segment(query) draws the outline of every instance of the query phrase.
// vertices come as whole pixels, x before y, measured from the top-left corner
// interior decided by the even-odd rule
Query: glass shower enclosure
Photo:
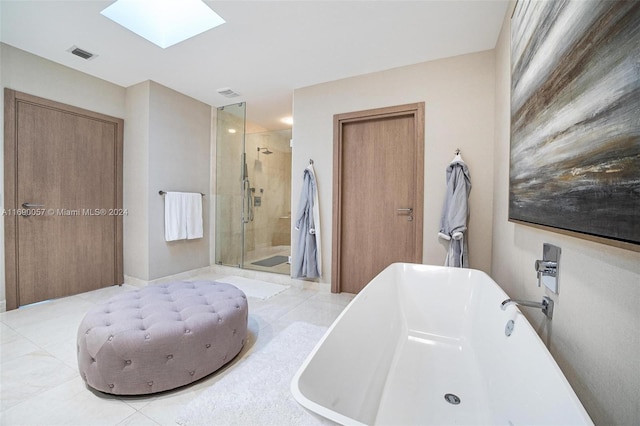
[[[247,131],[247,124],[245,102],[218,108],[217,113],[216,148],[216,264],[286,274],[291,273],[289,265],[291,228],[291,166],[290,129],[273,131]]]

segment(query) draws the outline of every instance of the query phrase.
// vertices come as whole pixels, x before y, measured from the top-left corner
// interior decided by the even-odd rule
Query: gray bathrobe
[[[318,199],[315,175],[312,164],[303,171],[303,184],[299,206],[295,224],[295,229],[299,231],[298,235],[296,251],[292,261],[292,278],[316,278],[321,276],[320,245],[319,218]]]
[[[446,171],[446,195],[441,217],[440,230],[438,235],[449,242],[449,248],[445,262],[445,266],[461,267],[469,267],[466,233],[467,229],[467,221],[469,213],[468,199],[471,188],[471,183],[469,170],[466,164],[461,160],[454,160],[448,167]]]

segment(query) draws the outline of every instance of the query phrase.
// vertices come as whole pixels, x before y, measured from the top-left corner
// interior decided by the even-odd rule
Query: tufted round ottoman
[[[234,358],[240,351],[246,341],[248,308],[245,293],[230,284],[207,281],[185,281],[154,285],[137,290],[123,293],[94,308],[87,313],[79,327],[77,340],[78,364],[81,376],[89,386],[102,392],[121,395],[148,394],[167,390],[188,384],[212,373]]]

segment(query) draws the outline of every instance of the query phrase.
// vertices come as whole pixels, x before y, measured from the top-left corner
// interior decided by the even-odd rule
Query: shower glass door
[[[290,145],[291,129],[262,132],[246,133],[245,103],[218,108],[217,120],[216,167],[216,263],[248,269],[287,274],[291,273],[289,264],[291,229],[291,150]]]
[[[216,146],[216,263],[222,265],[242,267],[244,250],[244,230],[243,191],[244,183],[242,178],[245,167],[243,163],[245,138],[246,104],[240,103],[217,108]]]

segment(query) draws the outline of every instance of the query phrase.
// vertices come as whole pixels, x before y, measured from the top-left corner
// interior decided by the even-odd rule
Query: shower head
[[[263,154],[268,155],[272,154],[273,152],[268,149],[269,148],[264,147],[262,148],[258,147],[258,152],[262,152]]]

